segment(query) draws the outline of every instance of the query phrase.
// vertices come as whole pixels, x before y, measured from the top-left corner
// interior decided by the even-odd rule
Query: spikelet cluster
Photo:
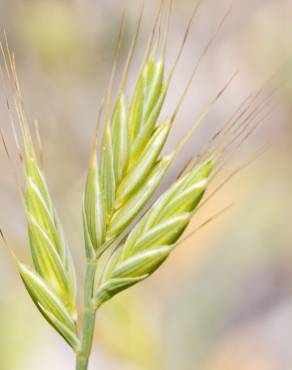
[[[193,127],[176,148],[165,155],[161,154],[172,128],[183,97],[179,102],[174,114],[165,119],[161,119],[160,115],[167,94],[173,71],[167,77],[165,70],[165,44],[160,57],[157,49],[157,45],[153,46],[151,40],[132,93],[127,101],[125,90],[125,78],[131,57],[130,51],[120,86],[115,100],[112,105],[111,80],[106,99],[100,155],[97,154],[98,138],[97,134],[92,150],[85,189],[83,213],[85,241],[88,260],[97,260],[127,229],[130,224],[135,220],[154,194],[182,146],[191,135]],[[150,209],[113,253],[102,275],[96,294],[96,306],[102,303],[117,293],[142,280],[151,275],[167,257],[176,245],[180,236],[187,227],[206,189],[213,164],[211,157],[205,161],[189,168],[184,177],[176,182]],[[194,126],[203,118],[203,114]]]
[[[115,101],[112,105],[112,79],[108,90],[105,103],[100,155],[98,157],[98,131],[97,131],[90,159],[83,202],[83,216],[86,253],[89,261],[97,261],[102,254],[127,231],[128,226],[135,220],[156,191],[179,151],[191,135],[193,129],[203,119],[210,108],[211,103],[176,148],[169,153],[162,155],[163,149],[170,133],[184,96],[180,100],[174,114],[164,120],[160,117],[174,69],[167,77],[165,71],[165,47],[160,57],[156,46],[152,46],[151,41],[130,99],[127,100],[125,90],[125,78],[131,57],[131,49]],[[209,177],[214,164],[213,152],[203,161],[198,161],[197,165],[189,167],[183,177],[173,184],[169,190],[161,196],[114,251],[103,273],[95,295],[96,306],[111,298],[115,294],[148,277],[154,272],[173,250],[182,234],[189,224],[196,209],[207,187]],[[216,101],[227,86],[228,83],[212,102]]]
[[[175,62],[169,73],[166,73],[166,61],[169,25],[172,3],[171,2],[164,32],[164,42],[160,44],[161,29],[157,31],[158,25],[161,20],[162,2],[151,34],[143,63],[132,93],[128,100],[125,87],[129,68],[134,52],[141,21],[141,16],[138,23],[137,31],[130,49],[118,91],[112,104],[112,88],[115,75],[117,58],[114,64],[113,71],[105,101],[103,128],[100,157],[97,152],[98,140],[97,135],[94,143],[89,166],[84,197],[83,216],[87,259],[92,260],[98,259],[128,227],[132,223],[154,194],[175,158],[184,145],[191,136],[195,128],[205,117],[214,103],[218,100],[233,78],[227,84],[213,99],[191,127],[189,131],[175,149],[166,155],[161,155],[185,96],[189,89],[201,62],[224,22],[225,15],[216,32],[207,45],[193,71],[190,79],[172,114],[163,120],[160,116],[176,67],[180,59],[194,17],[198,9],[199,3],[192,14]],[[121,31],[117,51],[121,45]],[[154,41],[157,32],[159,40]]]

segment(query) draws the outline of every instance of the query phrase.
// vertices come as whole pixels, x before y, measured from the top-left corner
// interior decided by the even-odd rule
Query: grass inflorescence
[[[115,295],[147,278],[158,269],[176,247],[213,219],[208,219],[194,231],[182,236],[199,208],[208,202],[242,167],[236,168],[204,198],[206,192],[215,177],[266,117],[266,108],[272,96],[262,98],[265,86],[249,96],[245,100],[204,147],[181,170],[173,184],[161,195],[155,198],[155,193],[174,161],[190,139],[195,130],[204,120],[214,105],[230,85],[237,73],[233,73],[226,83],[202,110],[176,147],[168,153],[162,152],[188,92],[202,62],[223,26],[230,11],[226,13],[195,64],[189,80],[172,113],[165,120],[160,117],[177,66],[181,59],[192,24],[199,8],[199,1],[191,16],[176,57],[168,73],[166,67],[168,55],[167,50],[172,11],[172,0],[167,5],[161,1],[149,38],[144,57],[132,92],[128,86],[128,77],[138,41],[143,15],[142,8],[117,91],[113,89],[116,78],[125,24],[125,15],[122,19],[110,82],[101,104],[92,147],[89,158],[83,201],[83,218],[86,261],[82,331],[78,330],[79,318],[77,314],[75,267],[55,207],[51,198],[42,167],[43,160],[39,130],[36,123],[37,151],[32,138],[31,127],[24,110],[24,105],[16,71],[15,56],[10,50],[5,35],[1,50],[4,64],[1,68],[1,77],[6,90],[6,101],[19,159],[21,163],[25,182],[24,192],[18,179],[5,137],[1,130],[3,146],[15,177],[21,201],[25,210],[32,261],[32,266],[28,266],[18,260],[1,231],[1,237],[16,263],[22,280],[35,305],[48,322],[60,333],[76,353],[76,370],[87,370],[92,345],[96,310]],[[102,256],[107,259],[96,282],[96,271]],[[12,104],[8,97],[12,91]]]

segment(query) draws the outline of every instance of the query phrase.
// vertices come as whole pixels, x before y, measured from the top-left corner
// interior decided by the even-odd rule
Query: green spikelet
[[[97,139],[96,137],[96,141],[92,151],[87,176],[83,205],[83,216],[84,232],[86,251],[87,259],[95,259],[96,252],[103,243],[105,238],[106,215],[105,204],[102,192],[96,151]]]
[[[63,232],[50,196],[44,176],[37,163],[31,138],[27,127],[23,127],[24,133],[25,154],[24,163],[26,184],[25,197],[25,209],[27,218],[29,241],[35,272],[21,265],[20,272],[26,287],[37,306],[46,318],[63,336],[72,345],[76,346],[77,338],[75,323],[77,317],[76,310],[76,286],[74,265],[71,256],[64,239]]]
[[[168,169],[174,156],[170,155],[160,158],[161,152],[168,137],[172,124],[168,121],[157,124],[166,93],[166,89],[163,83],[164,73],[164,63],[156,60],[151,55],[142,68],[128,106],[124,93],[120,92],[115,103],[110,123],[105,122],[100,161],[100,173],[96,168],[96,164],[89,166],[85,193],[84,212],[84,229],[87,255],[91,258],[98,256],[103,245],[109,246],[114,239],[122,233],[143,207],[154,193]]]
[[[181,179],[174,183],[172,187],[161,196],[132,230],[123,245],[114,252],[105,269],[96,296],[97,302],[109,300],[113,295],[148,277],[161,265],[171,252],[176,245],[180,237],[188,225],[206,189],[208,183],[208,179],[213,166],[212,160],[209,160],[196,167]]]

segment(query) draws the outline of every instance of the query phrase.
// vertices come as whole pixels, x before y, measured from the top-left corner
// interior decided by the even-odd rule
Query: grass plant
[[[143,15],[141,11],[117,91],[113,91],[122,43],[126,17],[122,18],[115,58],[108,88],[102,101],[92,148],[90,152],[83,201],[83,217],[86,263],[86,271],[83,291],[84,299],[82,321],[77,314],[77,287],[74,263],[46,182],[40,159],[43,155],[37,150],[32,137],[32,126],[25,113],[23,99],[17,76],[15,58],[8,46],[7,39],[1,44],[3,63],[1,70],[3,82],[12,92],[12,104],[7,96],[7,104],[19,158],[22,166],[25,183],[25,191],[17,177],[5,137],[1,130],[3,146],[16,178],[19,194],[25,211],[32,262],[31,266],[22,263],[15,255],[1,230],[3,241],[15,262],[24,285],[39,311],[49,323],[66,341],[76,353],[76,370],[87,370],[93,340],[96,311],[114,296],[151,276],[176,248],[198,229],[182,236],[196,213],[240,168],[236,169],[204,199],[210,184],[229,159],[263,121],[266,116],[265,108],[270,103],[270,96],[258,101],[264,89],[263,87],[248,97],[214,136],[191,161],[187,163],[171,186],[161,196],[155,196],[156,191],[182,149],[191,138],[193,133],[234,79],[236,72],[202,110],[175,148],[168,153],[162,154],[166,143],[193,80],[204,58],[220,31],[229,12],[225,14],[195,65],[187,84],[171,114],[165,119],[161,119],[161,112],[178,64],[181,59],[193,20],[199,9],[199,2],[191,16],[175,60],[170,70],[166,71],[169,32],[172,10],[172,2],[162,2],[155,18],[139,73],[132,91],[128,85],[128,76],[138,41]],[[96,274],[102,255],[106,261],[98,280]],[[211,222],[213,216],[199,227]],[[40,144],[40,137],[37,129],[37,140]]]

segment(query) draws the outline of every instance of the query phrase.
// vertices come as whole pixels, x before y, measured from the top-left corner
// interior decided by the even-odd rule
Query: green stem
[[[89,261],[87,264],[85,279],[84,292],[84,314],[82,327],[82,331],[81,348],[77,353],[76,364],[76,370],[88,370],[88,365],[89,357],[91,352],[94,333],[95,322],[96,312],[96,308],[93,304],[94,283],[97,266],[96,261]]]

